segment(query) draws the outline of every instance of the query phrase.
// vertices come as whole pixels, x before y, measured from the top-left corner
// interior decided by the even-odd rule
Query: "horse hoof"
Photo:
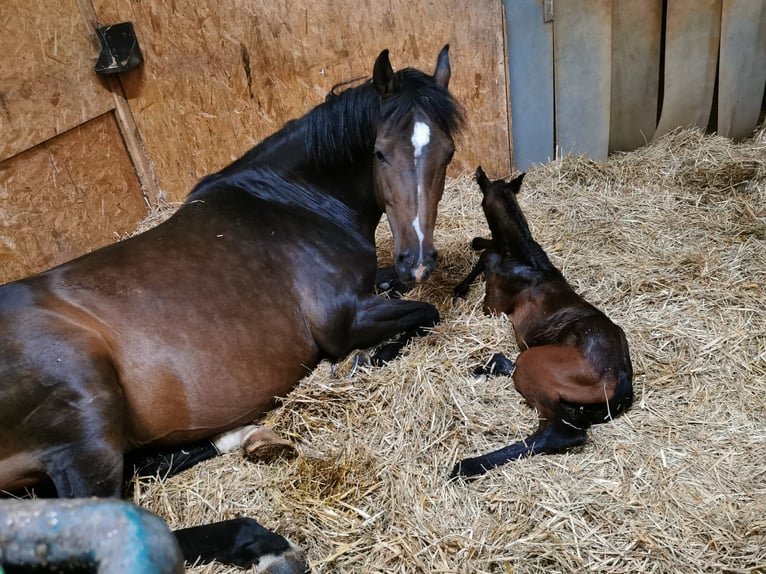
[[[262,558],[256,569],[256,574],[304,574],[309,572],[308,566],[305,560],[304,553],[296,548],[288,551],[278,556],[270,556]]]
[[[456,463],[450,473],[449,477],[449,481],[452,482],[462,479],[466,481],[470,481],[486,473],[487,469],[470,459],[464,459]]]
[[[480,365],[473,370],[474,377],[478,378],[484,375],[491,376],[512,376],[515,369],[515,363],[500,353],[495,353],[485,365]]]
[[[241,446],[244,456],[250,460],[256,462],[270,462],[279,458],[294,458],[297,454],[297,450],[293,443],[276,435],[271,429],[262,426],[256,428],[247,435],[242,441]]]

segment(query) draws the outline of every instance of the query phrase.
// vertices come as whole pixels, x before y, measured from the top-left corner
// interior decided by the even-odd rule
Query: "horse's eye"
[[[376,148],[374,151],[374,156],[376,160],[382,163],[387,163],[387,161],[385,155],[380,150]]]

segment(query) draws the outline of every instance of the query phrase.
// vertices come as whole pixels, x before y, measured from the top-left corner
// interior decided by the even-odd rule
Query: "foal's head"
[[[520,255],[526,251],[529,238],[527,226],[517,202],[516,195],[519,191],[525,174],[521,174],[509,182],[499,179],[491,182],[479,166],[476,173],[477,182],[483,194],[482,205],[492,236],[490,242],[481,242],[485,250],[482,256],[485,271],[486,287],[483,309],[486,314],[510,314],[515,305],[515,300],[520,288],[526,285],[532,278],[533,272],[528,268]]]
[[[437,212],[437,205],[443,193],[446,171],[454,152],[453,132],[457,130],[462,120],[460,108],[447,91],[450,75],[448,45],[439,54],[433,76],[411,69],[394,72],[390,63],[387,50],[381,53],[375,63],[372,82],[382,100],[381,121],[378,127],[374,150],[374,178],[378,205],[386,212],[394,240],[394,265],[401,280],[407,284],[423,282],[436,266],[436,250],[433,244],[433,233]]]

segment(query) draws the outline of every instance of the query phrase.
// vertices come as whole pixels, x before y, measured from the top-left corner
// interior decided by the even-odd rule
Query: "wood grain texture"
[[[651,140],[657,124],[657,114],[661,48],[662,12],[662,0],[612,0],[612,34],[610,151],[626,151],[636,149]]]
[[[98,51],[96,39],[81,14],[77,0],[64,0],[53,2],[42,0],[3,0],[0,12],[0,109],[0,161],[10,157],[112,109],[114,105],[113,97],[93,70]]]
[[[654,137],[658,137],[678,127],[697,126],[704,130],[707,126],[711,113],[718,57],[721,20],[721,0],[674,0],[667,5],[664,86],[661,116]]]
[[[389,48],[394,68],[413,66],[432,72],[439,49],[449,42],[453,75],[450,88],[467,110],[467,127],[457,142],[458,148],[451,174],[473,169],[480,163],[497,175],[510,172],[509,144],[501,3],[491,0],[453,0],[419,3],[398,0],[382,3],[371,0],[324,0],[312,2],[221,0],[199,0],[184,3],[134,2],[127,0],[95,0],[94,5],[100,21],[133,21],[146,59],[142,67],[122,78],[127,99],[163,190],[169,200],[181,200],[201,177],[224,166],[292,118],[300,116],[322,100],[335,83],[371,74],[373,62],[382,49]]]
[[[45,269],[117,240],[121,235],[133,230],[147,212],[145,201],[113,115],[107,113],[10,159],[0,163],[0,283],[16,279]]]
[[[720,134],[738,140],[745,138],[751,134],[758,121],[766,83],[766,0],[723,0],[721,29],[717,129]]]
[[[563,154],[582,154],[595,159],[605,159],[608,155],[611,88],[611,42],[612,21],[610,0],[557,0],[554,4],[554,48],[556,144]]]

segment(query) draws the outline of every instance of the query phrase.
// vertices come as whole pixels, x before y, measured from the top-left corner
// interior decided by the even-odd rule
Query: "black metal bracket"
[[[101,46],[101,51],[95,66],[95,72],[100,75],[115,74],[130,71],[136,67],[144,60],[131,22],[124,22],[118,24],[96,28],[96,33]]]

